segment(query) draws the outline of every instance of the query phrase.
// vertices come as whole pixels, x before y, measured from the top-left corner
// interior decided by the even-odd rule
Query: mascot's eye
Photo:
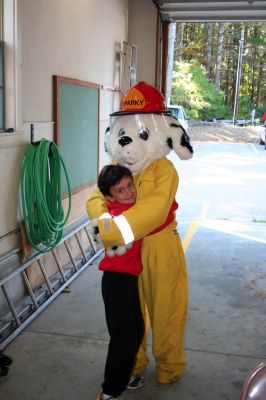
[[[121,136],[125,135],[125,133],[124,129],[120,129],[118,135],[118,137],[122,137]]]
[[[144,140],[146,140],[144,141],[148,140],[149,134],[149,130],[147,129],[141,129],[139,132],[139,137]]]

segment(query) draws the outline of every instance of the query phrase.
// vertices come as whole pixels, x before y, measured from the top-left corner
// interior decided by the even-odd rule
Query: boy
[[[105,307],[106,320],[109,333],[110,339],[104,374],[104,381],[102,385],[102,390],[97,399],[100,400],[117,399],[126,387],[129,381],[134,364],[136,355],[142,340],[144,332],[144,327],[140,305],[138,290],[138,275],[142,270],[141,257],[140,253],[142,240],[138,240],[133,243],[131,247],[126,249],[125,253],[121,255],[108,256],[108,250],[99,265],[99,269],[104,271],[102,281],[102,294]],[[102,170],[98,179],[98,187],[108,202],[108,206],[109,212],[112,217],[116,217],[131,207],[136,201],[136,190],[130,170],[120,165],[107,165]]]

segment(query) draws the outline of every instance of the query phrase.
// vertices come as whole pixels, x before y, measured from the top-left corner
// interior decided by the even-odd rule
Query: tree
[[[179,62],[183,61],[182,60],[183,48],[183,42],[184,28],[185,24],[183,23],[179,23],[181,24],[177,24],[176,36],[175,51],[175,60]]]
[[[210,82],[214,84],[218,92],[223,93],[224,99],[224,106],[231,108],[231,118],[233,113],[235,94],[237,65],[239,49],[239,41],[241,29],[245,28],[245,38],[243,55],[241,80],[239,90],[239,104],[238,115],[246,118],[254,106],[258,111],[259,116],[265,106],[266,90],[266,65],[265,61],[266,53],[266,26],[265,22],[235,22],[233,23],[210,23],[206,24],[200,23],[186,23],[178,24],[176,35],[174,60],[185,63],[197,61],[198,64],[205,67],[206,74],[205,76]],[[183,94],[183,87],[179,89]],[[186,79],[183,75],[181,79]]]
[[[196,61],[192,61],[190,62],[174,62],[174,67],[171,100],[171,104],[179,104],[184,106],[190,116],[194,118],[198,118],[206,120],[219,117],[220,118],[228,116],[228,111],[224,104],[224,94],[220,91],[215,90],[214,84],[208,81],[206,69]]]
[[[208,78],[210,81],[211,75],[211,67],[212,53],[213,31],[213,23],[208,23],[207,26],[207,58],[206,69]]]
[[[216,63],[215,82],[215,89],[218,90],[219,90],[220,86],[220,78],[221,70],[222,54],[223,44],[224,26],[225,25],[224,23],[220,23],[219,26],[218,39],[217,48]]]
[[[166,95],[166,104],[170,104],[170,99],[172,84],[173,67],[174,51],[174,47],[176,35],[176,23],[171,23],[169,26],[169,32],[168,49],[168,53],[167,74]]]

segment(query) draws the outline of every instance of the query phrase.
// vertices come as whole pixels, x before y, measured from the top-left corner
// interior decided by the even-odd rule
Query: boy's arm
[[[99,221],[99,227],[100,235],[105,247],[111,247],[115,245],[126,244],[134,240],[137,240],[144,237],[163,223],[164,223],[166,219],[175,197],[178,185],[178,175],[172,163],[166,159],[162,159],[158,161],[155,173],[156,177],[155,188],[148,196],[140,200],[131,208],[119,216],[112,219],[104,219]],[[145,184],[144,180],[141,184]]]

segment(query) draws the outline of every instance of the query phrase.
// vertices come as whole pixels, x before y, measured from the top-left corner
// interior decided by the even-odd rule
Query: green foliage
[[[209,119],[215,117],[221,117],[232,118],[234,105],[241,32],[244,28],[244,38],[242,59],[241,80],[239,89],[237,118],[249,118],[249,114],[252,109],[256,109],[256,118],[260,118],[262,110],[266,108],[265,100],[266,96],[266,22],[240,22],[226,23],[224,27],[221,68],[217,68],[217,58],[219,23],[213,22],[212,27],[212,34],[208,29],[210,24],[198,23],[187,23],[177,24],[178,39],[175,45],[176,60],[184,62],[181,64],[175,63],[175,68],[172,94],[171,99],[172,103],[179,103],[185,106],[191,117]],[[221,91],[216,92],[210,82],[215,82],[217,71],[220,71],[220,79],[219,86]],[[204,67],[209,68],[207,76]]]
[[[183,105],[191,118],[207,120],[214,118],[224,118],[231,115],[224,103],[224,95],[222,91],[216,91],[213,83],[209,82],[206,76],[206,69],[196,61],[192,60],[191,62],[174,62],[174,67],[172,85],[171,104],[178,104]]]

